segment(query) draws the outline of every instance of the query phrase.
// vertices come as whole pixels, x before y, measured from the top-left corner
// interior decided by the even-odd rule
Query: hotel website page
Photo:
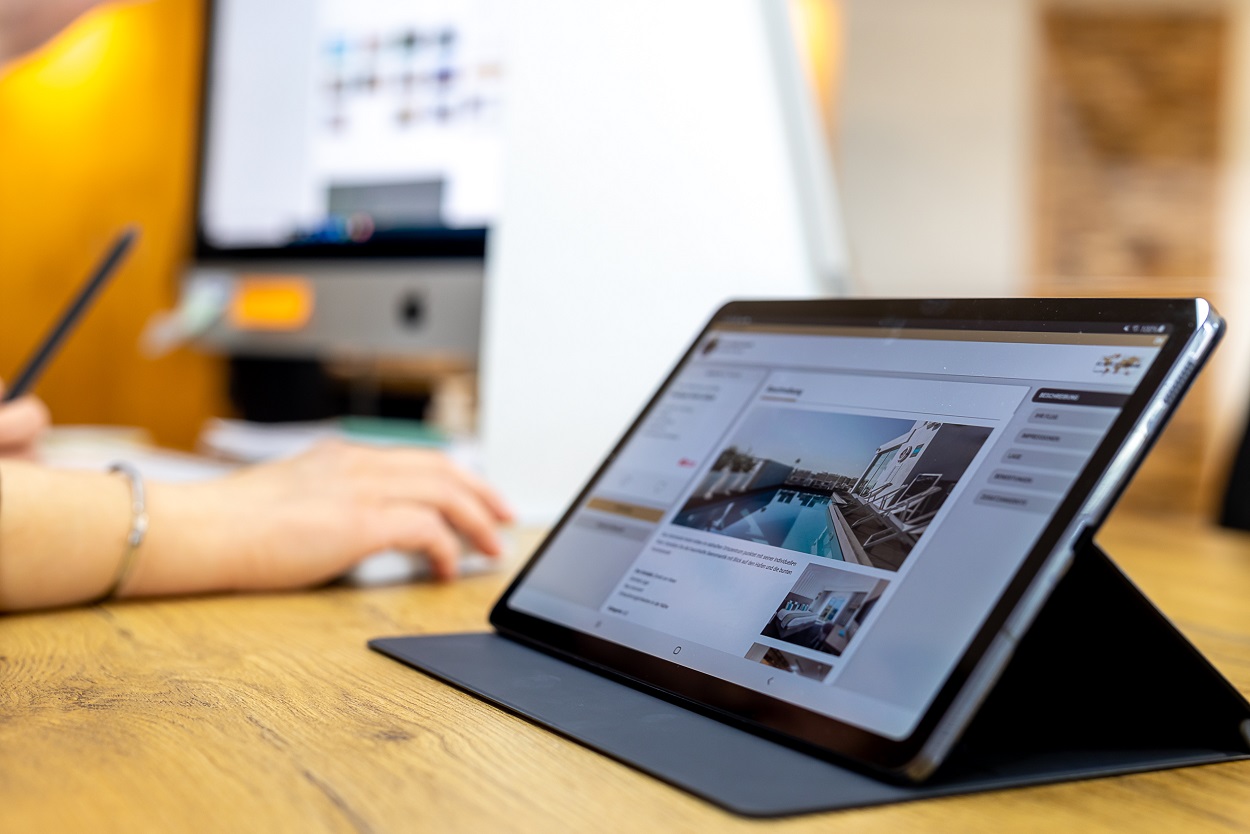
[[[1019,332],[917,331],[905,339],[839,328],[781,331],[743,327],[709,332],[508,600],[512,608],[697,669],[885,736],[902,739],[911,731],[1163,345],[1166,335],[1050,334],[1043,343]]]

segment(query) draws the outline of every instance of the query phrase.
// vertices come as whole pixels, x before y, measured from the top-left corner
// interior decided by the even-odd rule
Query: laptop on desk
[[[1224,323],[1205,301],[1161,300],[762,301],[729,303],[713,317],[490,614],[495,634],[381,638],[370,646],[734,810],[758,815],[813,810],[1242,757],[1250,750],[1250,709],[1092,545],[1092,537],[1219,337]],[[1123,687],[1163,662],[1191,666],[1187,693],[1153,681],[1131,695]],[[1161,718],[1186,730],[1156,738]]]

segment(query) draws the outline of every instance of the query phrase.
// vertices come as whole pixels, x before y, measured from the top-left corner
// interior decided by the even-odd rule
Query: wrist
[[[147,506],[148,528],[132,574],[118,596],[131,597],[214,592],[234,589],[237,579],[232,568],[234,549],[230,519],[216,505],[214,493],[201,484],[151,482],[147,486]]]
[[[127,585],[132,575],[148,529],[148,519],[145,494],[145,485],[142,475],[132,465],[125,463],[115,463],[109,467],[110,474],[119,474],[127,480],[130,493],[130,521],[125,541],[125,547],[114,578],[109,587],[101,597],[101,600],[107,600],[118,595]]]
[[[97,599],[111,584],[124,551],[129,502],[126,485],[121,479],[101,472],[79,472],[53,469],[15,461],[6,461],[0,466],[3,470],[0,500],[0,609],[13,610],[52,607]]]

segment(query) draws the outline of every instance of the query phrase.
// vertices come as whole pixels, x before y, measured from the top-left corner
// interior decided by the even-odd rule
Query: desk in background
[[[334,587],[306,593],[121,603],[0,619],[0,831],[116,830],[403,831],[723,831],[765,827],[787,831],[1203,830],[1244,831],[1250,823],[1250,762],[1204,767],[803,817],[768,824],[740,819],[367,650],[364,641],[378,635],[486,629],[485,614],[507,579],[500,573],[445,585],[430,584],[363,590]],[[1113,520],[1099,540],[1125,570],[1242,692],[1250,692],[1250,537],[1186,521],[1169,522],[1126,516]]]

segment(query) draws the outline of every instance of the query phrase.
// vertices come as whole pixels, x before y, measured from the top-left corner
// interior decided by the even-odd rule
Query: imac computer
[[[380,0],[211,0],[207,5],[199,179],[195,215],[195,258],[183,284],[183,297],[217,298],[220,309],[199,335],[198,343],[237,356],[328,358],[419,356],[473,367],[479,348],[486,236],[497,212],[501,138],[503,21],[491,0],[414,3]]]

